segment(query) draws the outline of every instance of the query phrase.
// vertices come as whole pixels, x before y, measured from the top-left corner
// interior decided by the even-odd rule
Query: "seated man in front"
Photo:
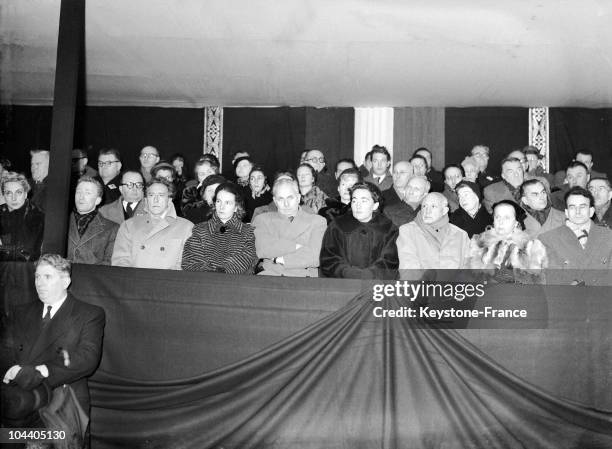
[[[326,220],[321,216],[304,212],[299,205],[301,197],[298,185],[295,180],[280,177],[273,185],[273,200],[277,208],[277,212],[267,212],[256,216],[251,223],[254,228],[257,256],[262,259],[261,267],[264,270],[257,274],[267,275],[305,277],[318,277],[319,257],[321,244],[326,227]]]
[[[152,179],[146,186],[146,214],[135,216],[122,223],[117,234],[112,259],[112,265],[128,267],[168,269],[180,270],[184,245],[187,239],[191,236],[193,225],[190,221],[177,216],[172,200],[174,192],[174,185],[164,179]]]
[[[610,285],[612,271],[612,231],[604,226],[596,225],[592,219],[595,212],[593,196],[589,191],[577,186],[570,189],[565,196],[565,215],[567,219],[566,224],[539,235],[539,240],[545,245],[548,256],[548,263],[547,282],[551,284],[580,285]]]
[[[397,275],[398,260],[395,242],[397,238],[398,229],[386,216],[379,211],[381,193],[377,186],[368,182],[362,182],[354,185],[350,190],[351,200],[351,211],[334,219],[326,230],[320,255],[322,275],[326,277],[369,279],[395,279]]]
[[[35,286],[40,302],[29,303],[16,308],[7,327],[7,352],[1,361],[3,370],[3,383],[17,386],[6,392],[13,397],[3,397],[4,419],[11,419],[11,423],[19,427],[44,427],[37,409],[16,407],[28,403],[14,400],[17,396],[40,398],[48,397],[51,389],[67,384],[71,386],[83,410],[89,415],[89,395],[87,380],[97,368],[102,352],[103,329],[105,324],[105,314],[102,308],[79,301],[67,291],[71,281],[71,262],[56,254],[43,254],[35,265]],[[37,406],[47,405],[43,399]],[[6,407],[10,403],[14,408]]]
[[[466,232],[449,222],[447,200],[441,193],[433,192],[426,195],[421,204],[421,209],[413,221],[400,227],[397,242],[400,270],[407,269],[457,269],[465,267],[468,259],[470,241]]]
[[[119,225],[103,217],[98,211],[97,206],[102,202],[103,190],[102,184],[97,179],[87,176],[83,176],[77,181],[75,195],[75,210],[70,218],[69,223],[67,258],[76,263],[110,265],[116,236]]]

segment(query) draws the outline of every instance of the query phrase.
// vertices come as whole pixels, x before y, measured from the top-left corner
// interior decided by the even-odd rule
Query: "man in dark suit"
[[[590,192],[581,187],[574,187],[568,191],[565,197],[566,206],[565,213],[567,220],[566,224],[542,234],[538,238],[546,247],[548,259],[547,284],[591,285],[611,285],[612,261],[612,231],[606,227],[596,225],[591,219],[595,211],[593,197]]]
[[[133,216],[145,214],[143,197],[144,195],[144,180],[141,172],[129,170],[123,173],[119,189],[121,193],[120,197],[112,203],[100,207],[99,212],[101,216],[116,223],[120,224]]]
[[[508,157],[503,160],[501,164],[502,172],[502,180],[489,185],[483,190],[484,199],[483,203],[488,212],[492,214],[492,205],[503,200],[510,200],[518,203],[520,199],[520,187],[524,180],[524,170],[520,160],[513,157]]]
[[[612,195],[610,180],[606,178],[601,177],[591,179],[588,184],[588,189],[594,197],[594,203],[595,213],[593,216],[593,221],[597,224],[612,228],[612,209],[611,205]]]
[[[53,254],[44,254],[36,263],[35,286],[41,302],[30,303],[16,308],[7,327],[8,335],[6,342],[8,353],[2,363],[3,367],[11,366],[4,372],[3,383],[14,384],[23,395],[43,387],[54,388],[67,383],[72,387],[81,406],[89,414],[89,393],[87,383],[87,377],[91,376],[98,366],[101,355],[105,314],[103,309],[77,300],[67,290],[71,282],[70,274],[71,262],[57,255]],[[31,410],[19,425],[23,426],[42,427],[37,410]]]
[[[118,224],[101,216],[96,208],[102,201],[103,189],[102,184],[95,178],[84,176],[77,181],[75,196],[75,209],[69,220],[68,248],[67,257],[73,262],[77,263],[110,265],[112,256],[115,239],[119,226]]]

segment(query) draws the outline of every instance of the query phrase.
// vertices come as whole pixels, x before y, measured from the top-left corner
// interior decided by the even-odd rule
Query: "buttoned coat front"
[[[123,222],[119,228],[115,242],[111,265],[130,267],[180,270],[183,250],[186,240],[191,236],[193,225],[190,221],[176,216],[173,205],[169,204],[167,216],[161,219],[153,219],[149,214],[136,216]]]
[[[110,265],[114,247],[115,240],[119,225],[103,217],[98,213],[89,224],[82,236],[79,236],[74,215],[70,215],[68,242],[67,258],[76,263]]]
[[[543,224],[541,224],[532,216],[528,212],[524,221],[525,231],[532,239],[548,231],[564,225],[566,220],[565,213],[551,207],[547,218]]]

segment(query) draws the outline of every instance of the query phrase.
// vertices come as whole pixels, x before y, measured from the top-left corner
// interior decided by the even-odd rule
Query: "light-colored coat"
[[[527,213],[524,223],[525,227],[525,231],[529,236],[531,238],[535,238],[543,233],[561,226],[565,225],[565,214],[557,209],[551,208],[546,221],[541,225],[534,217]]]
[[[400,270],[437,269],[458,269],[466,266],[468,256],[470,239],[465,231],[449,223],[441,229],[442,234],[442,240],[439,251],[436,243],[432,242],[432,237],[422,230],[423,229],[414,221],[400,226],[397,244]]]
[[[180,270],[183,250],[186,240],[191,236],[193,225],[190,221],[176,216],[175,209],[170,202],[167,214],[162,220],[154,219],[148,214],[136,216],[122,223],[117,234],[112,259],[112,265],[130,267]]]
[[[553,284],[570,284],[583,281],[586,285],[612,285],[612,230],[592,223],[585,248],[582,247],[573,231],[565,225],[544,233],[539,236],[540,241],[546,246],[549,262],[549,270],[547,274],[547,282]]]
[[[70,214],[69,225],[67,258],[75,263],[110,265],[116,236],[119,225],[103,217],[98,213],[89,224],[82,236],[79,236],[74,215]]]
[[[293,221],[289,221],[287,217],[277,212],[270,212],[258,215],[251,224],[254,228],[257,257],[264,259],[263,264],[264,271],[258,274],[268,275],[304,277],[318,277],[319,259],[323,237],[327,226],[326,220],[321,216],[307,213],[299,209]],[[275,257],[283,257],[285,265],[272,263]],[[297,244],[302,245],[299,249],[295,249]]]

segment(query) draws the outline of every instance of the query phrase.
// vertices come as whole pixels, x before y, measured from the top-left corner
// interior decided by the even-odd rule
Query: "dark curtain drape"
[[[103,147],[114,147],[120,150],[125,168],[139,168],[138,156],[141,148],[146,145],[156,146],[163,158],[168,158],[175,152],[183,153],[187,158],[191,167],[203,152],[203,109],[140,107],[87,107],[78,109],[79,113],[76,117],[74,147],[88,149],[89,165],[97,169],[97,151]],[[10,106],[3,108],[5,116],[3,123],[5,136],[1,153],[12,161],[18,171],[29,173],[29,151],[35,147],[50,148],[51,107]]]
[[[612,174],[612,109],[558,108],[549,108],[550,166],[550,172],[554,173],[559,170],[564,170],[572,159],[576,151],[583,149],[590,149],[593,153],[594,169],[601,172]]]
[[[234,173],[231,164],[232,155],[239,151],[248,151],[257,164],[263,166],[270,179],[275,172],[289,169],[294,171],[298,164],[301,152],[307,149],[319,149],[325,154],[329,168],[333,172],[336,161],[341,158],[353,158],[354,134],[354,108],[344,108],[280,107],[282,108],[224,108],[223,129],[223,173]]]
[[[445,164],[460,163],[466,155],[469,155],[472,147],[477,144],[483,144],[489,147],[491,152],[488,169],[492,174],[499,174],[501,160],[511,151],[516,148],[521,148],[528,144],[529,132],[529,109],[514,107],[475,107],[471,108],[446,108],[445,121]]]
[[[511,329],[506,325],[484,329],[476,320],[463,330],[443,329],[408,319],[382,319],[373,317],[373,306],[395,309],[408,305],[404,297],[390,297],[381,302],[372,301],[371,285],[355,280],[270,278],[74,265],[71,291],[78,298],[105,308],[107,320],[102,363],[90,383],[93,403],[91,428],[94,448],[182,448],[313,447],[505,448],[544,447],[567,448],[609,448],[612,444],[612,415],[599,409],[612,409],[612,397],[608,386],[612,380],[612,307],[603,287],[576,288],[502,285],[487,288],[487,293],[476,305],[500,308],[517,307],[544,300],[548,318],[540,328]],[[34,299],[30,269],[23,264],[5,264],[2,269],[17,272],[2,278],[23,286],[17,302]]]

